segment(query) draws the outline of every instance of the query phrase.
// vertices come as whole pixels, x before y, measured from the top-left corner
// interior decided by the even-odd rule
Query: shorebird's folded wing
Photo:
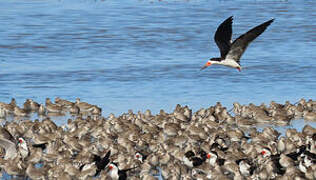
[[[17,141],[15,139],[7,129],[3,127],[0,127],[0,139],[6,139],[13,142],[14,143]]]
[[[232,59],[239,63],[239,61],[242,55],[246,49],[249,44],[250,43],[266,30],[266,28],[275,20],[273,19],[270,20],[255,27],[239,37],[233,42],[229,51],[226,57],[228,59]]]
[[[5,150],[5,154],[4,158],[5,160],[10,159],[12,159],[16,157],[17,156],[17,152],[15,143],[12,142],[6,139],[0,139],[0,147],[4,148]]]
[[[220,25],[217,29],[216,33],[215,34],[214,39],[220,51],[222,59],[223,57],[223,60],[229,51],[231,45],[232,33],[232,26],[233,16],[232,16],[228,18],[223,22]]]

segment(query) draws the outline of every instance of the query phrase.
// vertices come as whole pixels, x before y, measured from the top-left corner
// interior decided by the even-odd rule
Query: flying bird
[[[221,23],[217,30],[215,34],[214,39],[220,51],[221,57],[208,59],[207,63],[200,69],[202,70],[214,64],[222,65],[230,67],[235,68],[240,71],[241,71],[240,59],[242,55],[245,51],[250,43],[266,30],[266,28],[275,20],[273,19],[272,19],[261,24],[255,27],[247,32],[243,34],[233,41],[232,40],[232,28],[233,16],[231,16]]]

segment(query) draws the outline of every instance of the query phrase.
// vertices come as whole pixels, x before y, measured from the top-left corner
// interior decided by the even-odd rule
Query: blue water
[[[316,61],[315,57],[316,43],[316,1],[274,1],[270,0],[246,1],[216,1],[178,0],[164,1],[152,0],[148,1],[126,0],[47,0],[43,1],[33,0],[22,1],[12,0],[0,0],[0,101],[9,102],[13,96],[21,106],[27,97],[43,103],[46,97],[54,98],[58,96],[73,101],[79,96],[82,100],[102,107],[104,116],[110,113],[120,114],[130,109],[136,111],[150,109],[156,114],[161,109],[171,112],[177,103],[188,105],[195,111],[200,108],[206,108],[220,100],[224,106],[232,107],[232,103],[237,101],[243,104],[253,103],[258,104],[262,102],[268,103],[272,100],[283,103],[288,100],[294,103],[301,98],[316,99]],[[274,17],[276,21],[257,39],[250,45],[240,61],[243,67],[242,73],[226,67],[214,66],[200,72],[200,68],[211,57],[219,57],[219,52],[213,40],[214,31],[221,22],[234,14],[233,39],[251,28]]]

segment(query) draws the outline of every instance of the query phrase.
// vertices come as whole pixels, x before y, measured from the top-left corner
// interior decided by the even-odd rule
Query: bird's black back
[[[41,148],[43,150],[47,147],[45,146],[49,143],[43,143],[41,144],[32,144],[32,147],[39,148]]]

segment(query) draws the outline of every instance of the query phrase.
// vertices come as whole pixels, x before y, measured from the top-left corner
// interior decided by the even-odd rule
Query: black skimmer
[[[295,161],[297,161],[299,156],[304,153],[308,153],[308,151],[306,151],[306,147],[307,146],[303,145],[299,147],[298,147],[295,152],[293,152],[286,154],[285,155]],[[266,147],[267,148],[262,148],[264,149],[260,152],[261,154],[264,158],[266,157],[279,158],[280,154],[278,154],[272,155],[270,148]]]
[[[196,167],[202,165],[206,160],[206,152],[202,151],[199,152],[200,156],[201,157],[197,156],[196,156],[194,152],[190,150],[191,151],[186,152],[184,155],[183,160],[184,164],[185,164],[190,167]]]
[[[285,170],[281,165],[279,161],[280,161],[280,154],[272,155],[271,150],[270,152],[269,148],[263,148],[262,152],[261,150],[261,156],[262,154],[263,158],[270,158],[270,159],[274,165],[275,167],[274,172],[280,175],[284,175],[285,174]]]
[[[261,153],[265,159],[265,157],[269,157],[273,163],[275,167],[275,168],[274,172],[280,175],[284,175],[286,171],[286,168],[285,168],[280,164],[281,156],[287,157],[294,161],[297,161],[299,156],[304,153],[304,154],[309,153],[306,150],[306,146],[302,145],[304,146],[299,147],[296,152],[294,152],[287,154],[278,154],[272,155],[272,154],[269,148],[263,148],[263,151],[262,149]],[[285,162],[288,164],[289,164],[289,162]]]
[[[218,157],[218,155],[216,151],[210,151],[210,152],[206,154],[206,158],[207,158],[209,163],[210,163],[211,166],[215,166],[215,164],[218,164],[220,166],[224,165],[224,164],[226,160]]]
[[[108,165],[109,172],[108,173],[110,177],[114,180],[126,180],[127,178],[127,172],[133,169],[138,168],[136,167],[130,168],[122,170],[119,169],[116,163],[112,162]]]
[[[25,142],[24,138],[20,137],[18,139],[18,149],[23,159],[25,158],[29,155],[29,151],[26,141]]]
[[[316,154],[312,153],[308,151],[306,151],[301,155],[301,159],[299,163],[299,168],[302,172],[306,173],[308,168],[313,165],[316,164]]]
[[[88,170],[86,169],[91,169],[94,165],[96,168],[96,170],[94,176],[98,176],[102,170],[104,170],[107,165],[109,164],[110,160],[111,151],[108,151],[106,155],[102,158],[98,155],[93,154],[95,155],[93,157],[93,161],[92,163],[82,164],[79,168],[80,171],[82,172]]]
[[[94,159],[97,169],[95,176],[97,176],[100,172],[100,171],[105,169],[105,168],[108,164],[110,162],[110,158],[109,160],[111,153],[111,151],[108,151],[106,155],[102,158],[100,156],[96,155],[94,155]]]
[[[273,19],[272,19],[261,24],[257,26],[245,33],[240,36],[232,42],[232,26],[233,16],[232,16],[228,18],[218,27],[214,37],[214,39],[220,51],[221,55],[221,57],[216,58],[212,58],[200,69],[202,70],[213,64],[223,65],[226,66],[238,69],[241,72],[240,59],[242,55],[245,51],[248,45],[261,34],[265,31],[265,29],[275,20]]]
[[[144,155],[144,154],[140,152],[136,152],[135,154],[135,158],[141,162],[142,163],[143,163],[145,159],[146,159],[148,155]]]

